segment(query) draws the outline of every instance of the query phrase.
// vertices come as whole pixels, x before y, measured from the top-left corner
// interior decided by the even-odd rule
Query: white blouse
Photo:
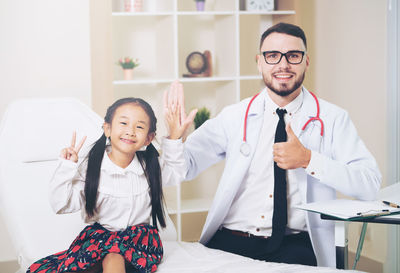
[[[142,167],[136,156],[127,168],[122,168],[113,163],[105,151],[102,163],[99,184],[97,202],[97,214],[90,219],[86,213],[85,206],[84,188],[87,165],[86,159],[83,163],[76,163],[61,158],[50,183],[50,202],[53,209],[57,214],[72,213],[81,210],[81,214],[84,221],[89,224],[97,222],[110,231],[118,231],[123,230],[130,226],[145,223],[150,223],[151,213],[151,201],[149,193],[149,186]],[[183,152],[183,144],[181,140],[172,140],[163,138],[161,147],[163,152],[159,158],[162,176],[163,186],[170,185],[175,185],[184,180],[186,167]]]

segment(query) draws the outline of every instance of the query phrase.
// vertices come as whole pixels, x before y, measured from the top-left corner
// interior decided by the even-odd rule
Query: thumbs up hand
[[[311,158],[311,151],[305,148],[294,133],[289,123],[286,126],[287,138],[286,142],[275,143],[273,146],[273,158],[279,167],[283,169],[294,169],[302,167],[305,168],[307,167]]]

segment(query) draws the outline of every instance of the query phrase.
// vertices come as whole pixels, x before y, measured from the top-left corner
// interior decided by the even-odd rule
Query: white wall
[[[383,176],[383,186],[386,186],[388,148],[386,142],[388,129],[387,120],[387,88],[386,84],[387,64],[387,27],[386,22],[387,10],[387,2],[380,0],[314,0],[315,18],[315,28],[314,55],[311,62],[314,67],[315,90],[319,96],[342,107],[348,111],[361,137],[370,151],[375,156]],[[385,263],[387,257],[386,226],[379,224],[369,224],[362,254],[374,260]],[[350,228],[350,249],[355,252],[357,245],[357,240],[360,233],[361,224],[351,223]]]
[[[15,99],[25,97],[75,97],[90,106],[91,102],[90,42],[89,0],[17,0],[0,0],[0,117],[2,116],[8,104]],[[0,218],[0,261],[11,260],[15,259],[11,244],[4,226],[4,219]]]

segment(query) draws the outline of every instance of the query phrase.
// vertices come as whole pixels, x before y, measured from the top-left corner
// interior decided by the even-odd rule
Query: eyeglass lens
[[[265,51],[263,53],[266,63],[271,64],[278,64],[281,60],[284,55],[288,63],[293,64],[298,64],[302,62],[304,54],[304,51],[289,51],[285,53],[284,53],[277,51]]]

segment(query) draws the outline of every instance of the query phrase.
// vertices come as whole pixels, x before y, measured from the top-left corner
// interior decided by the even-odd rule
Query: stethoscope
[[[249,102],[246,110],[244,122],[243,137],[243,141],[240,147],[240,151],[245,157],[249,156],[251,148],[249,144],[247,142],[247,125],[248,113],[251,106],[254,100],[261,92],[259,92],[251,98],[250,102]],[[321,118],[320,117],[320,110],[319,101],[317,97],[313,93],[309,91],[310,93],[313,97],[316,103],[317,112],[315,117],[310,117],[307,122],[303,125],[301,133],[305,130],[308,125],[313,121],[319,121],[321,125],[321,129],[320,134],[322,139],[324,131],[324,124]]]

